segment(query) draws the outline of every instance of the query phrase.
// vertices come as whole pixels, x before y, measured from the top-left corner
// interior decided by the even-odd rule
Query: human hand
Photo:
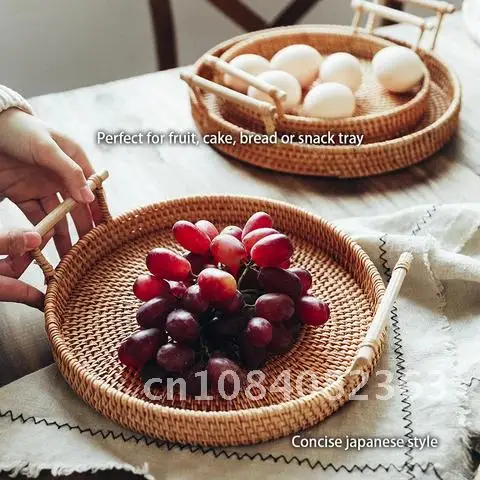
[[[82,236],[101,220],[101,213],[86,180],[94,171],[83,150],[75,141],[52,129],[41,120],[17,109],[10,109],[0,113],[0,195],[8,198],[19,207],[32,224],[36,225],[60,203],[58,193],[64,198],[72,196],[79,204],[71,213],[78,235]],[[12,232],[8,234],[0,235],[0,255],[10,256],[0,261],[0,301],[17,301],[38,307],[43,297],[37,297],[40,292],[32,293],[31,288],[17,280],[32,260],[28,251],[40,245],[41,240],[36,232]],[[72,243],[66,218],[57,224],[53,233],[56,248],[61,258],[71,247]]]
[[[42,309],[43,305],[44,296],[42,292],[30,285],[18,279],[32,261],[27,252],[42,245],[42,238],[37,232],[16,230],[4,234],[0,234],[0,255],[7,255],[6,258],[0,261],[0,301],[24,303],[36,308]]]

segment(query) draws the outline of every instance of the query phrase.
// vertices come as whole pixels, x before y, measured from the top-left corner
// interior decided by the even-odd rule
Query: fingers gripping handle
[[[67,198],[40,222],[36,226],[34,230],[39,233],[42,237],[54,228],[58,222],[64,218],[68,213],[74,209],[77,203],[73,198]],[[99,204],[104,222],[110,220],[111,216],[108,208],[102,186],[103,181],[107,179],[110,174],[105,170],[97,174],[92,175],[87,182],[88,187],[96,194]],[[54,268],[45,257],[39,247],[31,252],[34,259],[44,272],[47,282],[53,277],[55,272]]]

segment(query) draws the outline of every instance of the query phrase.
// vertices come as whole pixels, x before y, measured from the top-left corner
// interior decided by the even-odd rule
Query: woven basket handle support
[[[39,233],[42,237],[54,228],[56,224],[66,216],[78,204],[73,198],[67,198],[50,213],[40,222],[36,225],[34,230]],[[107,179],[109,175],[107,171],[103,171],[99,173],[92,175],[87,182],[88,187],[96,194],[100,208],[103,222],[107,222],[112,218],[107,205],[105,195],[102,186],[103,181]],[[47,283],[53,278],[55,271],[54,267],[50,263],[43,254],[39,247],[31,252],[34,259],[44,273]]]
[[[432,51],[435,48],[440,30],[443,22],[443,20],[446,14],[451,14],[455,12],[456,8],[455,6],[445,1],[439,0],[399,0],[405,3],[409,3],[415,5],[434,11],[436,14],[436,18],[434,28],[434,34],[431,46]]]
[[[380,342],[382,334],[386,326],[390,313],[404,280],[413,260],[412,253],[406,252],[400,256],[398,261],[394,268],[390,281],[372,322],[364,340],[360,346],[354,361],[346,373],[346,375],[359,372],[366,366],[371,365],[380,346]]]
[[[261,116],[265,126],[266,132],[270,134],[274,133],[276,129],[276,118],[277,110],[275,106],[267,102],[261,101],[216,83],[198,75],[184,72],[182,72],[179,77],[188,84],[195,94],[198,104],[205,116],[209,115],[208,109],[203,99],[202,91],[208,92],[245,107],[258,111]]]
[[[418,50],[424,34],[426,30],[433,30],[434,34],[430,49],[434,49],[445,14],[454,13],[455,7],[447,2],[436,0],[401,0],[402,2],[415,4],[436,11],[436,20],[434,25],[426,22],[424,19],[412,14],[394,9],[377,3],[368,2],[364,0],[352,0],[351,6],[355,13],[353,18],[352,25],[354,33],[358,32],[363,13],[368,13],[368,19],[366,25],[366,29],[368,33],[373,33],[375,25],[375,21],[378,16],[400,23],[408,23],[418,27],[420,31],[418,39],[413,50]]]
[[[217,57],[211,55],[205,56],[205,63],[214,69],[224,74],[228,74],[241,80],[263,92],[270,96],[272,98],[277,109],[277,115],[281,116],[284,115],[284,102],[286,99],[286,93],[274,86],[232,65]]]

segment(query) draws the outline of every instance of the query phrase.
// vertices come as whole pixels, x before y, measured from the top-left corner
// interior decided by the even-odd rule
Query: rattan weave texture
[[[156,204],[121,216],[97,227],[78,242],[62,261],[48,287],[46,299],[46,327],[58,367],[72,387],[84,400],[104,415],[133,430],[159,438],[184,443],[211,445],[249,444],[276,438],[314,425],[341,407],[361,380],[359,376],[341,377],[352,362],[370,324],[384,292],[383,283],[375,267],[361,248],[326,222],[298,208],[274,201],[255,198],[226,197],[195,197]],[[294,387],[290,400],[268,389],[265,397],[255,402],[243,394],[231,402],[218,398],[210,401],[182,400],[178,398],[152,401],[145,397],[142,385],[136,374],[124,368],[117,359],[116,350],[123,339],[136,329],[135,314],[139,304],[131,292],[132,283],[138,274],[145,271],[145,255],[153,246],[164,246],[180,251],[170,232],[172,224],[181,217],[191,221],[207,217],[219,226],[244,223],[253,211],[263,210],[271,213],[277,227],[291,236],[296,248],[294,264],[308,268],[314,275],[313,293],[331,302],[332,318],[323,329],[304,327],[293,350],[286,355],[273,358],[264,369],[267,388],[284,369],[290,370],[292,384],[303,384],[303,392]],[[302,381],[305,370],[314,372],[320,380],[320,390],[313,391],[308,376]]]

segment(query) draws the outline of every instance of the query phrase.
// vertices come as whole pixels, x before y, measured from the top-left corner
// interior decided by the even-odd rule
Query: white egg
[[[349,88],[344,85],[337,83],[322,83],[311,89],[305,97],[303,105],[303,114],[308,117],[327,118],[336,119],[349,117],[353,116],[356,106],[355,96]]]
[[[352,92],[356,92],[362,83],[363,75],[360,62],[356,57],[348,53],[340,52],[331,55],[324,60],[320,68],[320,77],[323,82],[334,83],[339,83],[348,87]]]
[[[231,65],[252,75],[256,76],[266,71],[270,70],[270,62],[265,58],[259,55],[253,54],[243,54],[236,57],[229,62]],[[243,93],[247,92],[249,86],[246,82],[228,74],[224,75],[224,82],[227,86]]]
[[[411,49],[401,46],[391,46],[383,49],[378,52],[372,60],[373,71],[378,82],[386,89],[392,92],[399,93],[409,92],[425,75],[425,67],[420,57]]]
[[[258,75],[258,78],[276,87],[286,93],[286,98],[284,102],[284,107],[286,112],[292,111],[296,107],[299,105],[302,96],[301,87],[297,79],[292,75],[284,71],[276,70],[271,70]],[[265,101],[273,104],[274,102],[272,98],[267,94],[259,90],[252,86],[248,87],[248,95],[259,100]]]
[[[303,88],[307,87],[317,78],[322,60],[321,54],[314,48],[308,45],[300,44],[295,44],[284,48],[276,53],[271,60],[271,67],[275,70],[282,70],[289,73],[295,77]]]

